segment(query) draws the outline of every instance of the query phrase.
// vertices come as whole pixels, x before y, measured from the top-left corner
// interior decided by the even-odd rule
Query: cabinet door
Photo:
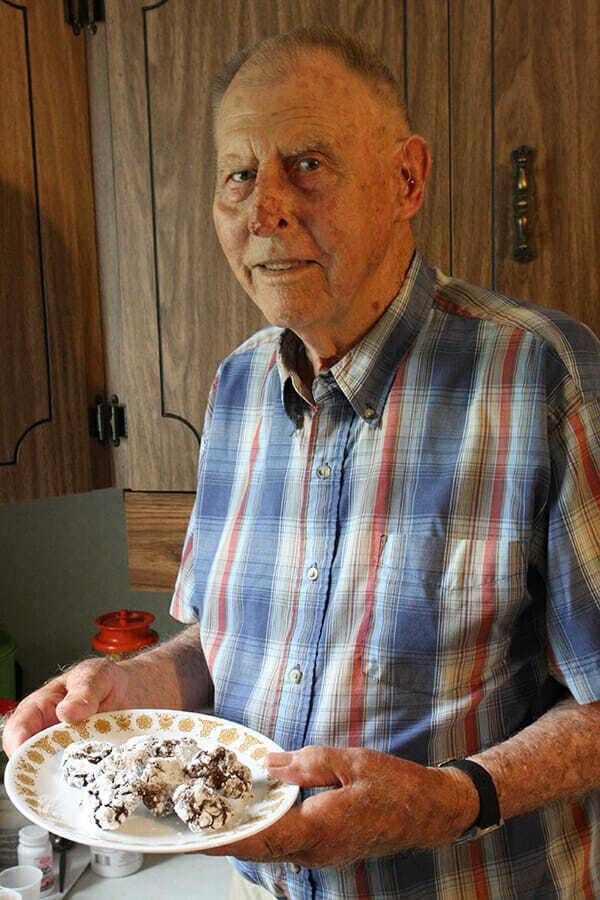
[[[438,133],[440,162],[433,180],[428,210],[420,224],[422,244],[432,243],[442,257],[447,251],[447,173],[446,130],[435,127],[447,117],[445,82],[448,66],[433,54],[430,37],[435,33],[445,47],[445,22],[437,1],[339,0],[217,0],[199,3],[180,0],[146,3],[139,0],[106,0],[106,24],[88,44],[101,268],[109,386],[127,404],[129,436],[115,452],[118,484],[134,490],[194,491],[198,444],[207,394],[218,362],[251,333],[266,323],[235,281],[216,243],[211,216],[213,165],[210,88],[213,76],[237,50],[270,34],[319,21],[340,26],[363,37],[379,50],[403,83],[407,72],[419,110],[415,125],[426,133]],[[436,82],[421,80],[419,71],[436,65]]]
[[[34,498],[87,490],[110,485],[110,459],[106,450],[90,440],[87,408],[104,385],[95,248],[84,38],[76,38],[64,20],[62,4],[31,0],[19,3],[0,0],[0,291],[0,501]]]
[[[452,223],[451,271],[460,277],[548,307],[559,308],[588,325],[600,337],[600,305],[598,301],[597,256],[600,245],[600,156],[597,150],[600,139],[600,57],[597,44],[600,27],[600,2],[593,0],[565,3],[560,0],[494,0],[455,0],[448,6],[451,71],[449,83]],[[534,150],[528,179],[530,243],[535,257],[527,263],[513,259],[515,228],[513,221],[516,172],[511,153],[523,145]]]
[[[497,198],[496,237],[498,252],[498,285],[505,291],[566,312],[588,325],[600,337],[600,307],[597,269],[600,246],[600,54],[598,46],[600,31],[600,3],[596,0],[580,0],[570,3],[554,0],[532,3],[497,0],[495,33]],[[533,210],[532,241],[535,258],[529,263],[521,264],[512,259],[512,224],[509,200],[514,179],[510,152],[522,145],[529,145],[535,152],[532,165]]]

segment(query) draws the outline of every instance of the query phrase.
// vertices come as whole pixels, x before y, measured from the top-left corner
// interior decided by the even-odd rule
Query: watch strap
[[[479,796],[480,805],[478,817],[466,834],[470,834],[474,830],[485,830],[497,827],[502,824],[502,820],[496,788],[492,777],[484,767],[469,759],[451,759],[441,764],[441,767],[452,767],[457,768],[465,772],[474,784]]]

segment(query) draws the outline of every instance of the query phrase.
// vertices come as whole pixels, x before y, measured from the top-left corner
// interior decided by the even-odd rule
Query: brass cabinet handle
[[[514,234],[513,259],[525,264],[535,258],[532,242],[532,205],[533,201],[532,190],[531,164],[534,153],[533,148],[522,146],[514,150],[511,155],[514,165],[513,200],[513,212]]]

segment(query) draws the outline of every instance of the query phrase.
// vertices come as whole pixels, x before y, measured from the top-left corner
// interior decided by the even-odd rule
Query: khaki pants
[[[232,865],[232,873],[229,896],[229,900],[273,900],[273,895],[268,892],[264,889],[250,882],[241,876],[237,870]]]

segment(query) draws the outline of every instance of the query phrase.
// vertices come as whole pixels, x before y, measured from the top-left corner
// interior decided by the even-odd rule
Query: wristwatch
[[[479,795],[480,806],[478,816],[474,823],[454,843],[463,843],[479,838],[503,825],[503,820],[501,816],[496,787],[490,774],[484,767],[469,759],[451,759],[440,764],[439,767],[453,767],[464,771],[472,781]]]

